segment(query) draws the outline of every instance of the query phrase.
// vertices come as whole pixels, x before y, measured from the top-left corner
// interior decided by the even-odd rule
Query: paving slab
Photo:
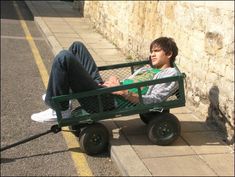
[[[91,43],[88,45],[92,48],[97,49],[116,49],[116,47],[112,44],[106,41],[103,41],[100,46],[100,43]]]
[[[97,33],[91,33],[87,32],[89,33],[82,33],[81,35],[84,39],[89,38],[100,39],[104,39],[104,38],[101,34]]]
[[[62,37],[63,38],[76,38],[80,36],[76,33],[54,33],[55,37],[58,39]]]
[[[184,132],[197,132],[208,131],[212,131],[215,129],[210,128],[205,121],[197,119],[196,120],[194,116],[192,116],[192,113],[175,113],[174,115],[180,120],[181,126],[181,131]]]
[[[88,43],[101,42],[105,39],[104,38],[96,37],[91,37],[93,36],[88,37],[90,36],[84,37],[81,33],[77,33],[81,36],[82,39]]]
[[[60,17],[53,17],[55,16],[51,17],[49,16],[48,18],[47,16],[45,17],[42,16],[42,19],[48,24],[50,24],[52,22],[64,22],[64,19]]]
[[[57,32],[66,33],[70,33],[74,32],[74,30],[67,26],[66,27],[66,23],[62,23],[64,24],[56,25],[48,25],[48,26],[53,33]]]
[[[141,159],[151,158],[164,157],[168,157],[183,156],[188,155],[188,156],[192,155],[196,155],[196,154],[188,144],[180,137],[170,146],[161,146],[152,144],[146,135],[129,135],[127,137],[130,143],[134,149]]]
[[[111,49],[109,48],[105,50],[98,48],[97,48],[94,50],[102,56],[118,55],[120,55],[120,52],[115,48],[112,49],[111,47]],[[85,37],[83,36],[82,36],[83,38]],[[124,55],[123,56],[124,58]]]
[[[84,27],[79,27],[79,25],[77,25],[73,27],[73,30],[85,39],[89,38],[87,39],[93,38],[95,39],[104,41],[103,38],[99,37],[101,36],[95,35],[88,35],[94,33],[95,31],[90,28],[92,27],[84,26],[86,27],[82,26]]]
[[[61,37],[57,38],[57,39],[60,44],[64,49],[68,49],[71,44],[75,41],[80,41],[80,37],[78,35],[75,37],[70,38],[72,37]]]
[[[182,136],[188,143],[197,154],[206,154],[223,153],[229,153],[231,152],[231,148],[228,146],[221,140],[216,132],[212,131],[214,132],[199,132],[187,133],[183,133]]]
[[[77,19],[76,20],[76,21],[69,19],[69,20],[67,19],[65,20],[68,24],[72,26],[74,30],[75,29],[80,30],[82,33],[82,30],[86,29],[91,30],[93,29],[92,25],[89,23],[88,23],[80,18],[79,18]]]
[[[219,175],[217,176],[234,176],[234,166],[230,166],[226,164],[233,164],[234,162],[234,155],[233,153],[231,154],[214,154],[204,155],[200,155],[201,158],[205,160],[208,165]]]
[[[171,157],[157,158],[153,158],[143,159],[143,161],[148,168],[154,177],[155,176],[218,176],[209,166],[196,155],[191,155],[189,156],[179,156]]]

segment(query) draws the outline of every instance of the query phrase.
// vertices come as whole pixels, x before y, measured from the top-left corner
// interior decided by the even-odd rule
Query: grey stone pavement
[[[111,134],[111,158],[117,166],[122,175],[129,176],[234,176],[234,151],[232,146],[229,146],[224,143],[216,130],[207,126],[206,123],[196,116],[186,107],[171,109],[171,112],[179,118],[182,128],[181,136],[175,143],[169,146],[160,146],[154,145],[148,140],[145,131],[147,126],[140,120],[138,115],[135,115],[106,120],[104,122]],[[77,40],[81,41],[86,45],[99,66],[104,65],[126,62],[125,57],[117,48],[94,29],[88,19],[80,16],[77,9],[73,9],[73,3],[68,1],[25,1],[33,15],[35,21],[44,34],[52,48],[54,55],[63,49],[67,49],[72,42]]]

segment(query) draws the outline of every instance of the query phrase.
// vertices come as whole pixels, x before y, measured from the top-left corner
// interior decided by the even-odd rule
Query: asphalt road
[[[45,92],[45,89],[29,45],[26,39],[17,14],[15,8],[13,1],[1,1],[1,147],[11,144],[30,136],[49,130],[52,124],[43,124],[31,121],[30,117],[32,113],[41,111],[47,108],[41,99],[41,95]],[[56,134],[49,134],[29,142],[1,152],[1,176],[78,176],[69,150],[61,133]],[[54,57],[50,47],[35,23],[31,14],[24,2],[16,1],[33,37],[42,58],[49,74],[50,68]],[[109,152],[106,152],[95,157],[84,155],[94,176],[117,176],[119,174],[115,166],[110,159]]]

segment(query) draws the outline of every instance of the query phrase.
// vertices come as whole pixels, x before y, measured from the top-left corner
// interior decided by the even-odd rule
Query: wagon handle
[[[61,129],[57,124],[52,126],[51,125],[51,129],[46,131],[46,132],[41,133],[34,135],[30,137],[17,142],[10,145],[8,145],[0,149],[1,152],[5,150],[9,149],[16,146],[27,142],[35,139],[47,134],[52,133],[50,132],[57,133],[61,131]]]

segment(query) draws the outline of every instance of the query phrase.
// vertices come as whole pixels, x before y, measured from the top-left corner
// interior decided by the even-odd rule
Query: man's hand
[[[137,94],[134,94],[130,92],[127,91],[129,90],[119,90],[121,91],[112,92],[112,94],[123,96],[123,97],[133,103],[139,103],[139,98]],[[118,77],[114,76],[112,76],[106,81],[105,81],[103,85],[107,87],[113,87],[118,86],[120,85],[120,81]]]
[[[110,76],[107,81],[105,81],[103,85],[107,87],[112,87],[119,86],[120,85],[120,81],[118,77],[116,76]],[[119,91],[113,92],[112,93],[117,95],[121,95],[121,96],[126,94],[127,90],[123,90]]]
[[[103,85],[108,87],[112,87],[120,85],[120,82],[118,77],[116,76],[110,76],[104,83]]]

